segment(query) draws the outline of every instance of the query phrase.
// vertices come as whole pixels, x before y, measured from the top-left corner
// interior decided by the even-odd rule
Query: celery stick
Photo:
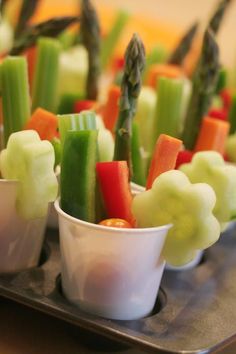
[[[230,130],[230,134],[232,134],[236,132],[236,95],[235,93],[232,97],[232,102],[231,107],[229,113]]]
[[[3,118],[4,130],[4,140],[6,145],[9,137],[11,133],[16,132],[22,130],[26,122],[30,116],[30,110],[29,89],[28,78],[27,63],[25,58],[21,57],[8,57],[3,61],[1,69],[2,93]]]
[[[84,130],[82,131],[71,131],[67,132],[62,157],[60,185],[61,183],[61,206],[64,211],[70,215],[89,222],[95,222],[96,216],[95,210],[96,200],[95,196],[96,186],[96,182],[95,167],[97,155],[97,131],[93,130]]]
[[[141,185],[145,186],[146,180],[145,178],[144,163],[141,152],[139,128],[140,128],[137,123],[138,122],[134,122],[133,121],[132,126],[131,151],[132,163],[133,170],[132,181],[140,185]]]
[[[101,61],[102,69],[106,67],[111,57],[119,39],[129,18],[129,14],[125,11],[121,10],[117,14],[112,27],[104,40],[103,40],[101,52]]]
[[[68,94],[63,94],[60,100],[58,111],[57,113],[62,115],[64,114],[73,113],[74,111],[74,103],[79,100],[83,100],[85,97],[80,94],[70,93],[66,93]]]
[[[158,95],[155,114],[153,132],[153,146],[160,134],[165,134],[170,135],[177,138],[181,122],[182,108],[182,103],[184,84],[184,80],[165,78],[167,77],[162,77],[158,80],[157,95]]]
[[[59,130],[62,146],[64,145],[66,135],[69,130],[96,130],[96,116],[94,112],[92,111],[83,111],[83,112],[76,114],[74,114],[58,115],[59,119]]]
[[[36,67],[33,85],[32,104],[32,112],[38,107],[43,108],[52,112],[56,112],[58,102],[59,64],[59,57],[61,49],[61,45],[57,39],[45,38],[40,38],[38,42],[37,49],[37,56]]]
[[[55,160],[54,167],[55,169],[56,167],[56,166],[60,165],[61,161],[62,149],[60,138],[59,140],[57,137],[54,137],[53,140],[50,141],[54,149]]]
[[[168,52],[166,48],[163,45],[159,44],[152,48],[152,49],[147,55],[146,59],[146,63],[145,70],[143,76],[145,81],[148,72],[151,65],[165,62],[168,56]]]

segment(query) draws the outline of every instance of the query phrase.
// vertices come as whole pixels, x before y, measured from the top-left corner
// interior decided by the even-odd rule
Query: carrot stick
[[[41,140],[47,140],[51,141],[56,135],[57,137],[58,120],[57,116],[50,112],[41,108],[37,108],[34,112],[29,120],[26,124],[25,129],[27,130],[31,130],[32,129],[38,132],[39,136],[40,136]]]
[[[29,79],[30,89],[32,89],[32,85],[34,73],[35,68],[36,56],[36,46],[34,46],[32,47],[27,49],[24,54],[25,54],[28,64],[28,73]]]
[[[182,141],[165,134],[161,134],[157,140],[153,155],[150,166],[146,185],[146,189],[150,189],[155,179],[162,173],[175,168],[177,156],[180,149],[182,145]]]
[[[148,73],[147,74],[147,85],[153,87],[155,90],[157,86],[157,82],[159,78],[159,77],[178,78],[183,76],[183,74],[182,70],[179,66],[175,65],[167,64],[155,64],[151,66]]]
[[[194,150],[195,151],[213,150],[218,152],[222,154],[224,153],[225,145],[226,138],[227,138],[230,126],[229,122],[224,121],[209,117],[207,117],[203,119],[200,130]]]
[[[103,109],[103,118],[106,128],[113,132],[116,122],[118,115],[119,110],[118,103],[120,96],[120,87],[116,86],[117,85],[112,85],[109,90],[108,92],[108,96],[107,101]]]

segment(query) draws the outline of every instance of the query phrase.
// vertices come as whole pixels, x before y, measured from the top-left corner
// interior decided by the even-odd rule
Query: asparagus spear
[[[82,42],[86,49],[87,49],[88,55],[89,70],[88,73],[86,86],[87,96],[88,99],[96,100],[98,92],[98,80],[100,72],[100,27],[97,15],[95,10],[90,1],[91,0],[82,0],[81,17],[81,25],[80,29]]]
[[[215,35],[216,34],[217,34],[223,19],[223,17],[228,6],[231,2],[231,0],[220,0],[218,5],[209,22],[209,27]]]
[[[142,42],[138,35],[134,34],[126,50],[125,57],[125,66],[121,86],[121,94],[119,112],[116,128],[115,137],[115,145],[114,160],[126,160],[128,164],[130,172],[132,175],[131,164],[131,143],[132,121],[136,111],[137,101],[141,88],[141,82],[142,74],[145,64],[145,50]]]
[[[183,141],[186,148],[192,150],[194,147],[198,134],[200,125],[202,120],[204,116],[207,112],[210,106],[216,87],[219,70],[219,51],[218,46],[215,40],[212,32],[208,28],[204,35],[202,51],[201,55],[200,60],[193,78],[193,86],[192,93],[189,106],[187,112],[183,134]]]
[[[27,25],[28,20],[31,18],[35,11],[40,0],[23,0],[20,12],[19,17],[15,30],[15,38],[18,38],[25,29]]]
[[[171,64],[181,65],[184,59],[188,53],[190,49],[194,38],[198,28],[198,21],[191,26],[181,39],[179,43],[172,53],[171,54],[168,60],[168,63]]]
[[[34,26],[30,27],[23,32],[20,37],[16,39],[10,52],[10,55],[17,55],[26,49],[34,45],[37,41],[40,36],[51,37],[55,37],[58,35],[70,25],[80,20],[79,17],[71,16],[64,17],[56,17],[40,23]]]

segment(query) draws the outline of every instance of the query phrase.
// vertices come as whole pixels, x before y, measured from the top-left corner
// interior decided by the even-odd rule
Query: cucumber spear
[[[87,98],[92,100],[96,100],[98,93],[98,81],[100,73],[100,27],[99,22],[96,11],[89,0],[83,0],[81,8],[81,27],[80,27],[82,43],[87,50],[88,54],[88,61],[89,67],[86,86]]]
[[[131,155],[131,144],[132,124],[132,120],[136,112],[137,100],[141,89],[142,79],[142,74],[145,64],[145,51],[143,43],[137,34],[134,34],[126,50],[125,57],[125,63],[124,72],[121,85],[121,94],[119,106],[119,114],[116,127],[115,138],[115,145],[114,160],[126,160],[129,166],[130,174],[132,174]]]
[[[201,123],[209,108],[215,91],[218,77],[219,69],[219,49],[214,37],[213,33],[208,29],[205,33],[203,41],[202,53],[196,70],[194,74],[193,81],[193,86],[192,93],[185,121],[184,129],[183,134],[183,141],[186,149],[192,150],[195,145]]]

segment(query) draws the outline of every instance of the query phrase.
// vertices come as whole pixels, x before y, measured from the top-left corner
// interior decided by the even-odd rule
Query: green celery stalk
[[[56,137],[55,137],[50,141],[54,149],[55,160],[54,167],[58,166],[59,164],[60,166],[61,161],[62,149],[61,140]]]
[[[70,93],[66,93],[62,95],[60,101],[58,108],[58,112],[57,113],[61,115],[71,113],[73,113],[74,109],[74,103],[78,100],[83,100],[85,97],[80,94]]]
[[[138,123],[133,121],[132,126],[131,151],[132,163],[133,170],[132,181],[140,185],[145,186],[146,181],[145,176],[144,163],[141,152],[140,138],[139,129]]]
[[[152,48],[152,49],[147,55],[146,59],[146,63],[144,72],[143,76],[145,81],[146,78],[151,65],[156,64],[163,63],[166,61],[168,54],[167,50],[163,45],[159,44]]]
[[[232,97],[232,101],[231,106],[229,113],[230,130],[230,134],[234,134],[236,131],[236,95],[235,93]]]
[[[184,80],[168,78],[164,77],[160,77],[158,81],[157,94],[157,101],[155,114],[153,126],[153,138],[152,142],[154,146],[160,134],[165,134],[170,135],[174,137],[178,137],[179,132],[181,123],[182,109],[182,104],[184,85]]]
[[[96,179],[95,168],[97,156],[97,131],[93,130],[85,130],[83,131],[71,131],[67,132],[62,155],[61,172],[60,180],[61,192],[61,208],[70,215],[88,222],[94,223],[96,219],[95,207],[96,203]]]
[[[37,47],[37,57],[36,66],[33,84],[32,103],[32,111],[39,107],[40,107],[52,112],[56,112],[58,101],[59,58],[61,47],[60,43],[57,39],[45,38],[47,37],[39,39]]]
[[[95,130],[97,129],[96,124],[96,116],[94,112],[92,111],[85,111],[75,114],[58,115],[59,119],[58,123],[59,127],[60,138],[61,140],[62,146],[64,146],[65,139],[66,135],[69,130],[76,130],[74,131],[83,130]]]
[[[120,10],[117,14],[112,27],[106,37],[103,41],[102,43],[101,54],[101,65],[103,69],[107,66],[110,59],[113,54],[114,50],[127,22],[128,22],[130,16],[126,11],[122,10]]]
[[[11,133],[16,132],[22,130],[26,122],[30,116],[30,102],[28,77],[27,64],[26,59],[22,57],[7,57],[3,62],[1,68],[2,103],[3,111],[4,139],[5,146]]]

